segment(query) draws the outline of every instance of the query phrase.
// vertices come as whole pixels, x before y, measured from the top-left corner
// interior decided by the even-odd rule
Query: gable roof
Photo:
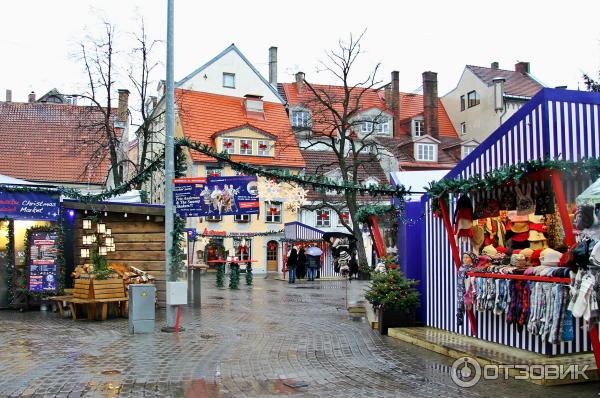
[[[276,97],[280,99],[283,104],[285,101],[276,88],[271,85],[258,71],[242,53],[233,42],[232,44],[225,49],[209,61],[203,65],[198,68],[187,76],[181,80],[175,83],[175,87],[178,88],[184,83],[188,81],[211,65],[231,51],[234,51],[246,64],[256,75],[273,93]]]
[[[400,113],[399,117],[401,124],[400,131],[395,134],[410,134],[410,126],[406,125],[411,119],[423,115],[424,110],[423,103],[423,95],[406,93],[400,92]],[[298,93],[297,83],[282,83],[279,85],[280,89],[285,95],[290,107],[302,105],[310,109],[311,100],[315,101],[312,93],[309,89],[305,88],[302,93]],[[393,114],[393,110],[386,105],[385,98],[384,89],[367,89],[362,98],[360,104],[360,112],[367,111],[373,109],[378,109],[389,114]],[[440,136],[459,137],[441,101],[438,98],[438,127]],[[344,94],[344,90],[342,86],[322,85],[312,85],[317,91],[321,90],[337,98],[341,98]],[[342,109],[341,104],[337,108]]]
[[[274,157],[231,155],[232,160],[251,164],[278,167],[286,167],[301,168],[305,166],[293,133],[283,104],[268,102],[263,102],[264,119],[258,119],[248,115],[245,109],[243,98],[180,89],[176,89],[176,101],[179,113],[179,117],[184,135],[194,141],[215,146],[213,134],[233,129],[250,128],[263,132],[276,138]],[[212,158],[193,150],[192,159],[199,162],[217,162]]]
[[[489,86],[493,84],[493,79],[500,77],[505,79],[504,88],[504,93],[509,96],[526,97],[530,98],[545,87],[541,84],[529,74],[525,74],[515,71],[483,67],[471,65],[467,65],[466,68],[473,72],[482,82]]]
[[[108,150],[99,148],[97,142],[104,143],[105,137],[89,126],[99,123],[103,120],[101,113],[93,107],[46,103],[0,103],[0,173],[37,182],[73,183],[84,184],[104,184],[110,165]],[[90,164],[91,157],[96,157],[95,161]],[[113,108],[113,113],[116,117],[117,110]]]

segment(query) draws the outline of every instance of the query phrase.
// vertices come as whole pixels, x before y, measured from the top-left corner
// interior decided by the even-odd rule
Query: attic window
[[[230,73],[224,72],[223,75],[223,87],[228,88],[235,88],[235,75],[234,73]]]
[[[262,97],[261,96],[253,95],[246,95],[245,98],[246,98],[245,103],[247,112],[262,113],[264,112]]]
[[[418,137],[423,135],[424,133],[424,121],[421,119],[413,119],[412,122],[412,128],[413,136]]]
[[[432,144],[416,143],[416,161],[423,161],[436,162],[436,149],[437,145]]]

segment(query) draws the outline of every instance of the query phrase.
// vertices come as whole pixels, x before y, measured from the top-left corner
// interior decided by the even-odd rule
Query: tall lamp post
[[[173,69],[174,57],[173,53],[174,41],[174,0],[167,0],[168,5],[167,16],[167,46],[166,69],[166,94],[165,135],[165,191],[164,195],[165,201],[165,255],[166,277],[167,285],[171,280],[171,262],[177,259],[171,259],[171,250],[173,246],[173,235],[172,237],[174,223],[173,202],[174,157],[174,73]],[[169,304],[169,299],[167,296],[166,313],[166,327],[162,330],[168,332],[175,331],[175,306]]]

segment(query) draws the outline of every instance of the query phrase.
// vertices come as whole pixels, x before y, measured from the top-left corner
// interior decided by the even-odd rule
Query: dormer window
[[[476,147],[474,146],[462,146],[462,159],[466,158],[468,155],[474,151]]]
[[[240,154],[243,155],[252,155],[253,151],[253,144],[252,140],[248,139],[241,139],[240,142]]]
[[[223,138],[222,143],[222,151],[231,154],[235,154],[235,140],[232,138]]]
[[[416,143],[416,149],[415,147],[416,156],[416,160],[418,161],[435,162],[437,159],[437,145],[428,143]]]
[[[310,116],[309,112],[305,110],[296,110],[291,112],[291,116],[292,127],[297,128],[303,128],[308,127],[310,126],[309,122]]]
[[[412,132],[413,136],[418,137],[422,136],[424,133],[424,121],[421,119],[413,119],[412,122]]]
[[[389,134],[390,132],[390,118],[388,117],[381,117],[377,119],[376,132],[379,134]]]
[[[224,72],[223,75],[223,87],[228,88],[235,88],[235,75],[234,73],[230,73]]]
[[[270,156],[270,145],[268,141],[264,140],[258,140],[257,143],[257,152],[258,156]]]
[[[373,130],[373,123],[371,119],[370,118],[366,118],[361,121],[360,128],[361,133],[371,133]]]

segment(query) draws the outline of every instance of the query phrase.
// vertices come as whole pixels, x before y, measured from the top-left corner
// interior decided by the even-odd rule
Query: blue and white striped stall
[[[294,222],[286,223],[284,226],[284,230],[286,239],[291,241],[298,240],[298,242],[304,242],[311,241],[318,245],[323,250],[322,263],[320,273],[320,277],[331,277],[338,276],[334,271],[332,254],[328,244],[325,243],[322,239],[324,232],[318,229],[296,221]],[[287,246],[286,246],[284,255],[287,252]]]
[[[595,93],[550,89],[543,89],[501,126],[472,153],[447,174],[446,178],[466,178],[507,165],[515,164],[537,159],[558,159],[574,161],[584,158],[600,158],[600,94]],[[431,202],[425,197],[423,201],[426,208],[425,231],[422,272],[425,276],[422,281],[425,287],[426,325],[465,335],[472,335],[467,316],[463,325],[456,324],[456,271],[447,234],[442,220],[433,216],[430,210]],[[589,336],[577,318],[575,341],[552,345],[545,342],[538,336],[533,336],[525,330],[519,332],[515,324],[508,324],[503,316],[497,316],[490,311],[475,312],[477,337],[493,342],[544,354],[553,355],[591,351]],[[563,181],[567,200],[571,202],[585,187],[584,182]],[[454,203],[450,203],[450,214],[454,213]],[[467,250],[466,244],[459,250]]]

